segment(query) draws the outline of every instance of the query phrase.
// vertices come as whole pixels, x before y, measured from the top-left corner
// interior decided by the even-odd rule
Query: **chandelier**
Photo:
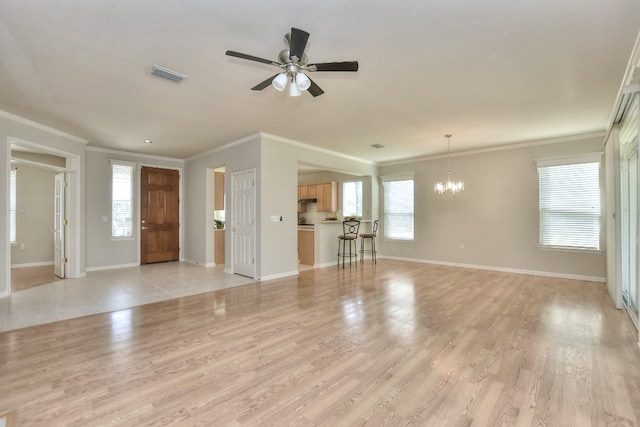
[[[439,181],[434,184],[434,191],[438,194],[442,194],[449,193],[454,194],[461,193],[464,189],[464,185],[463,181],[451,181],[450,158],[450,142],[451,134],[444,135],[447,139],[447,174],[446,181]]]

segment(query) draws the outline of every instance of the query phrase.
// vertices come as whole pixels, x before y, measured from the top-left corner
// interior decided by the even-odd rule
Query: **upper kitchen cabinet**
[[[316,184],[317,212],[334,212],[338,210],[337,203],[338,199],[337,190],[337,182],[328,182],[330,183]]]
[[[302,186],[298,186],[298,190],[297,199],[298,201],[304,199],[308,198],[308,188],[307,184]],[[306,212],[306,204],[297,202],[297,213]]]

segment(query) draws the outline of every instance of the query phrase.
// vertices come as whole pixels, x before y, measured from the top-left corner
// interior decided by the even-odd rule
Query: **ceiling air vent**
[[[189,76],[187,76],[179,73],[165,68],[154,64],[151,68],[150,71],[151,74],[176,83],[180,83],[183,80]]]

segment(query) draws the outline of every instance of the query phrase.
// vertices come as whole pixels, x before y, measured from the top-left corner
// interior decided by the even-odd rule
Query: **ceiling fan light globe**
[[[301,96],[303,94],[302,93],[300,89],[295,81],[292,81],[289,87],[289,95],[293,97]]]
[[[306,90],[311,86],[311,82],[309,78],[303,73],[297,73],[295,79],[296,84],[298,85],[299,89],[303,91]]]
[[[274,78],[272,82],[272,86],[277,90],[279,91],[283,91],[287,84],[288,80],[288,78],[287,73],[280,73]]]

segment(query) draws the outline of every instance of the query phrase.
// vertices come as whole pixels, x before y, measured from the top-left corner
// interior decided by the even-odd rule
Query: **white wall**
[[[185,236],[184,259],[202,265],[206,265],[211,262],[211,255],[207,258],[207,254],[213,251],[207,251],[207,245],[213,245],[213,196],[207,193],[211,188],[207,181],[208,170],[225,166],[225,192],[227,196],[226,209],[226,224],[231,224],[233,208],[231,198],[231,179],[232,173],[255,169],[257,181],[256,188],[256,204],[260,207],[260,175],[261,171],[260,158],[261,154],[260,135],[256,134],[218,149],[213,150],[187,160],[185,164],[185,198],[187,202],[185,208]],[[230,271],[231,251],[231,228],[225,226],[225,269]],[[256,244],[259,244],[260,238],[258,234]],[[257,213],[257,221],[261,219]],[[260,230],[258,222],[257,229]]]
[[[461,179],[466,183],[464,193],[456,195],[436,195],[433,190],[433,183],[446,177],[446,159],[428,160],[381,166],[380,176],[415,173],[415,240],[411,242],[385,241],[382,237],[384,227],[382,223],[378,247],[383,255],[428,262],[438,262],[580,278],[602,280],[606,277],[605,254],[538,250],[538,176],[534,159],[603,151],[601,136],[570,141],[544,144],[451,157],[452,178]],[[604,192],[604,172],[602,172],[602,187]],[[381,219],[383,205],[381,200]]]
[[[134,175],[133,191],[134,208],[134,235],[132,239],[124,240],[112,240],[111,232],[111,160],[116,160],[132,162],[138,165],[174,169],[182,169],[184,165],[183,160],[141,155],[117,151],[88,148],[86,157],[87,165],[87,192],[86,196],[87,208],[86,218],[87,230],[86,238],[87,242],[87,269],[91,270],[122,266],[137,265],[139,261],[140,236],[139,231],[139,185],[138,166]],[[103,216],[108,218],[107,222],[100,221]]]
[[[297,274],[297,166],[299,161],[310,163],[329,169],[351,172],[356,175],[375,175],[376,168],[372,165],[322,150],[315,150],[305,144],[266,134],[257,134],[188,160],[186,164],[186,196],[189,208],[186,217],[186,258],[199,264],[207,264],[207,246],[213,243],[213,206],[207,193],[207,171],[221,166],[225,166],[227,196],[231,197],[231,174],[255,167],[256,171],[257,212],[256,263],[258,278],[265,279]],[[231,253],[227,243],[225,256],[226,268],[230,271]],[[232,221],[232,203],[227,203],[226,219]],[[225,227],[226,243],[231,241],[231,227]],[[271,216],[283,216],[283,221],[271,222]]]
[[[22,265],[53,264],[54,258],[53,242],[54,190],[54,180],[57,172],[25,165],[18,165],[16,169],[16,198],[17,206],[16,233],[17,243],[11,247],[11,263],[13,267]]]

